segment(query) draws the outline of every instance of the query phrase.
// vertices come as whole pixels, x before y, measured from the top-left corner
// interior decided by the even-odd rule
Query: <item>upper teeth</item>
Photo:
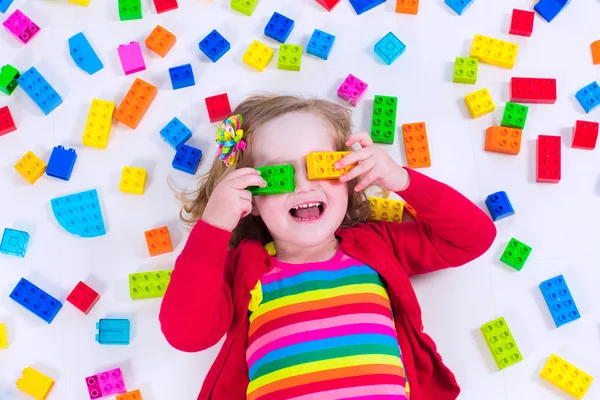
[[[316,207],[321,205],[321,202],[314,202],[303,204],[293,207],[293,209],[303,208]]]

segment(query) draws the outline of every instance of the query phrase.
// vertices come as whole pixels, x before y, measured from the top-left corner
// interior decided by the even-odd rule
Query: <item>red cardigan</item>
[[[336,232],[342,251],[374,268],[386,280],[394,314],[398,338],[411,388],[411,400],[455,400],[460,391],[454,376],[444,364],[431,338],[423,332],[421,311],[409,279],[410,276],[462,265],[480,256],[491,246],[497,231],[489,217],[465,197],[450,187],[409,169],[411,179],[409,187],[398,194],[416,210],[419,221],[402,223],[366,223]],[[274,260],[267,253],[260,242],[245,240],[235,249],[228,250],[229,232],[199,221],[193,229],[181,254],[178,258],[160,310],[161,329],[168,342],[177,349],[188,352],[197,352],[214,346],[226,333],[226,340],[206,377],[198,399],[229,400],[245,400],[249,380],[245,356],[248,332],[248,308],[250,293],[260,278],[274,266]]]

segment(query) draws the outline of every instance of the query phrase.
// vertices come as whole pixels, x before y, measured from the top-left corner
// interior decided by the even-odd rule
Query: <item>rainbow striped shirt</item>
[[[302,264],[289,264],[278,261],[272,270],[264,275],[252,293],[248,346],[246,353],[250,381],[247,390],[247,400],[319,399],[409,400],[409,387],[398,342],[388,293],[378,273],[369,266],[339,251],[330,261]]]

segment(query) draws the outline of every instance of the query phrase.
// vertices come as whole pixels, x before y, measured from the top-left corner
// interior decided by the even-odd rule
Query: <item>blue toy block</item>
[[[46,170],[46,174],[49,176],[68,181],[70,178],[77,156],[77,155],[74,149],[66,150],[63,146],[59,146],[53,148]]]
[[[53,213],[58,222],[67,232],[86,238],[100,236],[106,233],[99,201],[96,189],[52,199],[51,204]]]
[[[291,32],[294,26],[294,21],[291,19],[286,17],[281,14],[274,12],[268,23],[264,29],[264,34],[269,37],[281,43],[285,43]]]
[[[560,275],[542,282],[539,286],[553,319],[557,328],[569,322],[579,319],[580,315],[563,275]]]
[[[10,294],[9,297],[45,321],[50,324],[62,307],[62,303],[22,277],[14,289]]]
[[[170,68],[169,73],[172,85],[173,90],[175,90],[187,87],[194,86],[195,82],[192,68],[190,63],[176,67]]]
[[[494,222],[513,215],[515,214],[514,210],[507,195],[505,191],[499,191],[488,196],[485,202],[487,207]]]
[[[374,50],[376,54],[380,56],[386,64],[390,65],[401,55],[405,52],[406,46],[391,32],[390,32],[385,36],[374,46]]]
[[[472,4],[474,0],[445,0],[445,4],[447,5],[454,11],[459,15],[462,15],[465,10]]]
[[[16,256],[20,257],[24,257],[26,252],[27,247],[30,236],[27,232],[5,228],[0,246],[0,252],[4,254]]]
[[[594,81],[577,92],[575,97],[581,105],[587,114],[588,113],[593,110],[600,105],[600,88],[598,84]]]
[[[18,84],[25,92],[46,115],[50,114],[55,108],[62,104],[62,98],[34,67],[31,67],[18,78]]]
[[[15,0],[0,0],[0,11],[1,13],[5,13],[13,2]]]
[[[128,345],[130,342],[130,321],[127,319],[100,319],[98,323],[96,323],[96,328],[98,332],[95,336],[95,340],[102,345]]]
[[[230,43],[216,30],[214,30],[206,36],[199,44],[200,49],[211,61],[216,62],[226,53],[230,50]]]
[[[570,0],[540,0],[534,7],[534,9],[542,18],[548,22],[551,22],[570,2]]]
[[[172,167],[181,171],[194,175],[196,171],[202,156],[202,151],[191,146],[183,144],[177,147],[177,151],[172,163]]]
[[[321,30],[315,29],[313,33],[307,46],[307,53],[321,58],[327,60],[332,46],[334,42],[336,37]]]
[[[79,68],[91,75],[97,72],[103,68],[103,64],[85,36],[82,32],[81,32],[68,39],[71,57]]]
[[[178,118],[173,118],[160,132],[160,136],[172,147],[177,150],[177,148],[191,138],[192,134],[191,130],[186,127]]]
[[[359,15],[373,8],[386,2],[386,0],[349,0],[357,15]]]

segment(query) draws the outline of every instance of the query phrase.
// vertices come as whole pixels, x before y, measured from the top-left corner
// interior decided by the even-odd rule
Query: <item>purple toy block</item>
[[[125,386],[120,368],[116,368],[96,375],[90,376],[86,378],[86,383],[90,397],[90,399],[97,399],[112,395],[124,393],[127,391]]]
[[[20,10],[16,9],[3,23],[4,27],[23,44],[27,44],[38,32],[40,28],[24,14]]]
[[[124,72],[127,75],[141,71],[145,70],[146,68],[144,60],[139,43],[137,41],[133,41],[126,45],[120,45],[117,50],[119,55]]]
[[[349,102],[352,106],[356,106],[358,102],[363,96],[368,88],[368,84],[367,84],[350,73],[348,76],[339,88],[337,93],[339,97]]]

